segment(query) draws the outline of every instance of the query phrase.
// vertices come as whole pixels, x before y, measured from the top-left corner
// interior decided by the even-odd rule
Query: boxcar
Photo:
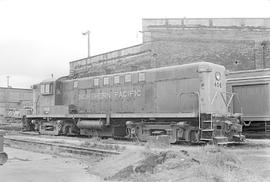
[[[237,118],[228,112],[228,104],[232,99],[226,92],[226,87],[225,68],[222,66],[205,62],[188,64],[144,70],[76,79],[61,78],[57,80],[46,80],[34,86],[34,114],[26,116],[24,124],[26,129],[37,129],[40,133],[57,135],[62,134],[72,135],[75,134],[93,136],[97,135],[103,137],[129,137],[144,140],[154,135],[167,135],[172,143],[179,141],[197,142],[206,141],[220,141],[224,142],[233,141],[239,141],[243,139],[241,133],[242,129]]]
[[[270,69],[261,69],[259,70],[252,70],[233,72],[229,73],[227,81],[227,90],[236,93],[239,99],[234,101],[232,104],[232,111],[237,112],[243,111],[243,118],[242,116],[244,126],[243,129],[246,135],[252,137],[270,137]]]

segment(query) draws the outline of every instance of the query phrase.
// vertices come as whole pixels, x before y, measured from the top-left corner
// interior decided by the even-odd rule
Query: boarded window
[[[127,74],[126,76],[125,74],[125,83],[131,82],[131,74]]]
[[[99,80],[100,79],[96,78],[94,80],[94,86],[98,86],[99,84]]]
[[[114,84],[119,84],[120,82],[120,76],[114,76]]]
[[[108,77],[104,77],[103,80],[103,84],[105,85],[109,85],[109,78]]]
[[[139,73],[139,82],[145,81],[145,73]]]

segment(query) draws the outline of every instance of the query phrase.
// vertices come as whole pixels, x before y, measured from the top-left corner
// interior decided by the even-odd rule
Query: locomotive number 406
[[[221,82],[220,81],[216,81],[215,83],[215,87],[220,88],[221,88]]]

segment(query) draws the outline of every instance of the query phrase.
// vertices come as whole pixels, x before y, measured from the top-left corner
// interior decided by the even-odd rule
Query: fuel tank
[[[83,129],[102,129],[104,127],[105,123],[105,121],[103,120],[80,120],[79,122],[78,120],[77,126],[78,128]]]

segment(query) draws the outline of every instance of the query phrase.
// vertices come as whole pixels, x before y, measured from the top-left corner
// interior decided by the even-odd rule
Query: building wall
[[[171,32],[176,31],[182,30],[186,34],[180,36],[196,37],[207,38],[207,37],[216,38],[228,39],[250,39],[264,40],[265,36],[269,34],[270,22],[270,18],[163,18],[159,19],[157,18],[155,19],[143,19],[142,22],[143,42],[148,42],[153,40],[151,36],[154,33],[169,31]]]
[[[209,40],[187,39],[181,39],[183,40],[159,41],[152,44],[152,48],[156,58],[157,67],[169,65],[179,64],[183,64],[193,62],[205,61],[223,65],[230,70],[236,70],[255,69],[262,65],[256,65],[256,50],[253,49],[257,44],[253,41],[221,40]]]
[[[131,70],[143,68],[143,64],[148,64],[149,54],[151,57],[151,50],[147,44],[142,44],[133,46],[117,50],[83,59],[77,60],[70,62],[70,77],[78,77],[93,76],[103,74],[107,74],[117,72],[121,72],[124,70]]]
[[[158,63],[162,65],[167,64],[181,64],[189,62],[203,61],[207,61],[224,65],[228,69],[233,71],[240,70],[266,68],[270,66],[269,40],[270,38],[270,19],[259,18],[247,19],[239,19],[234,19],[143,19],[143,37],[144,43],[151,43],[153,50],[157,55]]]
[[[143,44],[122,49],[80,60],[74,61],[70,63],[71,77],[75,76],[80,77],[127,71],[138,69],[144,69],[156,67],[202,61],[206,61],[224,65],[228,70],[232,71],[265,68],[270,68],[270,18],[241,18],[197,19],[143,19],[142,24]]]
[[[33,97],[32,93],[32,89],[24,89],[12,88],[8,88],[0,87],[0,117],[9,117],[10,114],[14,113],[14,111],[18,111],[27,107],[32,107],[32,101]]]

